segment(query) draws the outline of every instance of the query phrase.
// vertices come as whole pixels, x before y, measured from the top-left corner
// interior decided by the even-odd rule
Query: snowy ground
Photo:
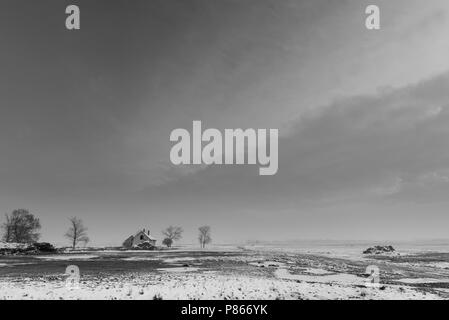
[[[34,256],[0,256],[0,299],[274,299],[449,299],[449,271],[447,267],[449,260],[449,253],[430,253],[367,257],[357,260],[338,257],[334,254],[327,255],[305,254],[264,250],[220,249],[213,250],[184,250],[139,252],[103,251]],[[380,271],[380,281],[376,287],[366,287],[367,278],[366,269],[369,264],[377,266]],[[76,274],[65,275],[68,265],[75,265],[80,272],[78,283]],[[67,279],[75,281],[67,285]]]

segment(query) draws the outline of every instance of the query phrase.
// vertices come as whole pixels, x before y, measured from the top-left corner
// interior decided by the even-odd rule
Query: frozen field
[[[405,251],[390,255],[363,257],[350,250],[325,250],[309,253],[253,246],[249,248],[220,248],[212,250],[186,250],[136,252],[101,251],[33,256],[0,256],[0,299],[7,299],[449,299],[449,253],[425,250],[419,252]],[[80,270],[79,288],[66,287],[66,267],[75,264]],[[378,287],[366,287],[366,268],[370,265],[376,265],[380,271],[380,283]]]

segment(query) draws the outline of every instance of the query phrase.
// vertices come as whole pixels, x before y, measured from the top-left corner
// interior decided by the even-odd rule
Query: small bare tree
[[[165,237],[165,239],[169,239],[172,241],[164,243],[165,245],[166,243],[167,247],[171,247],[172,243],[182,238],[182,235],[183,231],[182,227],[168,226],[164,231],[163,229],[162,233]]]
[[[87,235],[87,229],[83,224],[82,220],[76,217],[73,217],[69,219],[71,225],[68,231],[66,232],[65,237],[69,239],[71,243],[72,247],[72,249],[75,249],[76,245],[81,242],[85,244],[90,241]]]
[[[172,246],[173,240],[169,238],[165,238],[162,243],[168,247],[168,248]]]
[[[203,227],[199,227],[199,235],[198,239],[200,243],[201,248],[205,248],[205,245],[211,242],[212,240],[210,233],[211,233],[211,229],[210,226],[201,226]]]
[[[12,234],[12,225],[10,216],[7,214],[5,214],[5,222],[2,226],[2,227],[4,230],[3,240],[6,242],[11,242]]]

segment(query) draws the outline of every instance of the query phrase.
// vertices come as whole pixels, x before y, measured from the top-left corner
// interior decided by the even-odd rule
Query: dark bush
[[[55,247],[51,244],[49,243],[43,242],[41,243],[35,243],[33,244],[36,249],[40,252],[47,253],[53,253],[57,251]]]
[[[375,246],[367,249],[362,253],[365,254],[379,254],[395,252],[395,249],[391,246]]]

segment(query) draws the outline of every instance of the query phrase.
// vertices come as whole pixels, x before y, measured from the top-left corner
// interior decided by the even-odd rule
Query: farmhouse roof
[[[143,230],[141,230],[137,232],[134,236],[135,237],[139,237],[137,236],[143,235],[149,240],[156,240],[156,238],[155,238],[150,235],[144,232],[146,231]]]

